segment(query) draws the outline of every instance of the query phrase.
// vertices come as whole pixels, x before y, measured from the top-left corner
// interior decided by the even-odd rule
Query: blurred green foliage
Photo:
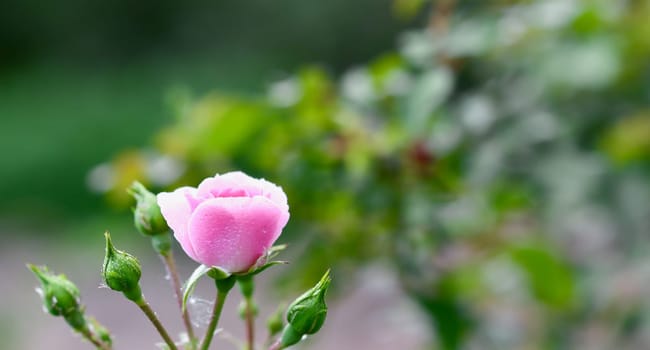
[[[409,23],[392,18],[389,0],[361,0],[351,9],[346,1],[336,0],[312,4],[297,0],[255,0],[243,2],[194,0],[179,2],[136,3],[125,1],[83,1],[69,0],[47,4],[29,0],[3,0],[0,12],[0,165],[0,216],[4,219],[27,218],[19,220],[44,226],[57,222],[75,222],[105,209],[100,200],[83,186],[88,170],[100,159],[106,159],[119,148],[144,146],[157,129],[171,120],[171,114],[166,102],[168,92],[181,85],[201,94],[215,88],[250,93],[262,91],[261,83],[306,61],[324,62],[334,69],[341,69],[351,63],[366,60],[390,45],[395,34]],[[38,212],[39,220],[33,220],[33,212]]]
[[[91,188],[105,193],[113,204],[128,205],[125,189],[135,178],[161,189],[194,183],[217,172],[239,169],[282,185],[289,198],[292,218],[283,240],[304,242],[306,250],[291,272],[313,277],[330,265],[339,274],[372,260],[391,264],[408,294],[430,315],[440,349],[637,349],[650,347],[647,280],[650,222],[650,21],[650,4],[646,1],[573,0],[523,1],[395,1],[395,11],[403,17],[431,10],[427,28],[403,33],[397,49],[335,77],[319,66],[307,66],[271,84],[265,94],[244,96],[216,91],[197,98],[181,88],[173,93],[175,122],[161,129],[148,149],[128,149],[90,172]]]
[[[393,19],[390,10],[390,0],[357,0],[354,7],[344,0],[331,0],[314,4],[299,0],[250,0],[245,2],[192,0],[183,1],[163,0],[152,2],[82,0],[68,0],[56,3],[44,3],[34,0],[4,0],[0,18],[0,66],[13,64],[22,65],[54,58],[65,61],[98,66],[129,62],[137,58],[146,58],[152,63],[166,56],[187,58],[208,52],[220,55],[245,52],[251,55],[282,55],[287,61],[300,62],[306,59],[319,59],[337,66],[362,58],[384,47],[393,31],[405,25]],[[362,36],[364,43],[360,46],[358,41]]]

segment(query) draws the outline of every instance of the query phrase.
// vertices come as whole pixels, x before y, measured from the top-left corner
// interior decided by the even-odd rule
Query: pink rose
[[[181,187],[172,192],[161,192],[156,198],[164,217],[184,251],[194,260],[208,266],[215,266],[231,273],[246,272],[266,253],[280,235],[289,218],[287,197],[280,187],[263,179],[255,179],[241,172],[231,172],[204,179],[197,188],[189,187]]]

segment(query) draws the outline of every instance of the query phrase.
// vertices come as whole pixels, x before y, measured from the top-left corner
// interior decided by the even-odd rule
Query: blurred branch
[[[430,14],[428,26],[432,33],[442,35],[446,34],[449,26],[450,18],[455,8],[456,0],[438,0],[432,5],[431,14]]]
[[[439,0],[432,5],[428,26],[429,30],[434,37],[438,38],[446,36],[449,30],[451,20],[456,4],[456,0]],[[438,52],[435,58],[439,64],[452,68],[455,66],[454,61],[444,52]]]

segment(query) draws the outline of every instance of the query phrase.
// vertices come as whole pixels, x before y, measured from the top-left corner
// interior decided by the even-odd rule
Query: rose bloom
[[[280,235],[289,218],[289,209],[286,195],[280,187],[263,179],[255,179],[241,172],[231,172],[207,178],[200,183],[198,188],[188,187],[181,187],[172,192],[162,192],[157,195],[157,201],[164,217],[184,251],[194,260],[204,265],[218,267],[230,273],[247,272],[264,255]]]

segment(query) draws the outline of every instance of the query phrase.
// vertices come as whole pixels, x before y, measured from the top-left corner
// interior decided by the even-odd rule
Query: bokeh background
[[[282,185],[288,195],[293,217],[282,238],[292,265],[278,268],[261,283],[262,317],[279,301],[291,299],[331,266],[334,277],[329,319],[322,332],[303,346],[314,349],[650,349],[650,11],[650,0],[374,0],[309,2],[294,0],[114,2],[70,1],[47,4],[34,1],[5,0],[0,13],[0,232],[4,241],[0,247],[0,336],[2,349],[89,348],[69,333],[62,321],[43,315],[26,262],[46,264],[80,284],[88,310],[115,332],[117,348],[152,348],[153,330],[117,295],[99,287],[104,229],[111,229],[117,246],[136,253],[144,261],[145,292],[171,327],[181,330],[162,270],[147,242],[132,229],[126,187],[136,178],[157,191],[198,183],[204,176],[239,169]],[[203,284],[194,308],[198,325],[203,325],[212,290]],[[182,273],[187,277],[195,265],[179,252]],[[225,323],[228,330],[240,335],[242,326],[234,316]]]

